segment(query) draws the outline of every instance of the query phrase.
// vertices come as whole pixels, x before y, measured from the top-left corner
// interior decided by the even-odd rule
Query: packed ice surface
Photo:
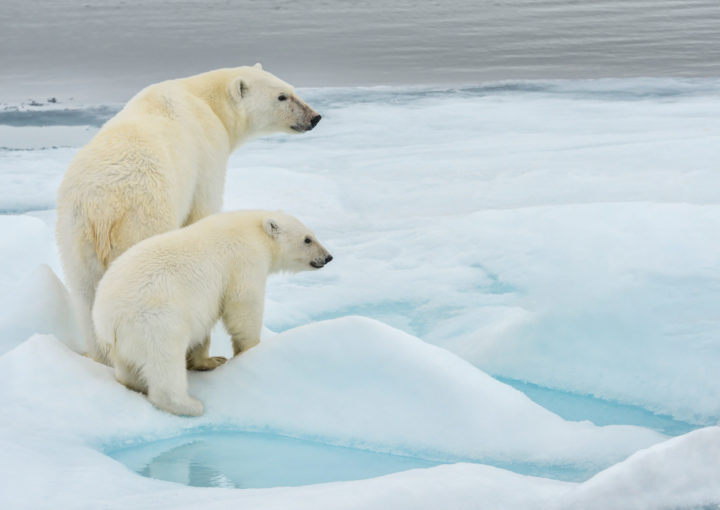
[[[720,225],[718,161],[720,157],[720,83],[716,80],[608,80],[584,82],[541,82],[498,84],[460,90],[324,89],[301,92],[325,117],[313,133],[297,137],[279,136],[250,142],[230,159],[225,208],[280,207],[304,219],[332,249],[336,261],[322,273],[271,281],[266,322],[271,329],[280,330],[316,320],[351,314],[369,315],[451,350],[494,375],[636,405],[697,424],[715,424],[720,416],[720,345],[717,341],[720,323],[715,300],[720,289],[720,251],[715,240]],[[13,211],[53,207],[56,189],[74,149],[0,152],[0,210]],[[28,117],[13,117],[13,130],[35,123],[32,111]],[[97,123],[99,107],[87,122]]]
[[[672,82],[603,82],[488,90],[484,88],[447,94],[378,92],[363,100],[324,96],[324,125],[307,140],[285,138],[255,143],[252,150],[232,158],[226,201],[228,207],[268,205],[294,210],[328,240],[338,263],[326,273],[272,283],[267,324],[273,330],[352,312],[372,316],[453,351],[493,374],[636,405],[696,423],[713,424],[720,416],[720,316],[716,306],[720,283],[720,250],[715,238],[720,228],[720,174],[716,171],[720,155],[720,89],[715,82],[672,87]],[[276,163],[280,147],[289,159],[284,165]],[[250,188],[244,178],[258,182]]]
[[[70,426],[88,441],[99,443],[140,436],[163,437],[192,426],[225,425],[242,430],[267,430],[294,437],[317,438],[326,443],[441,460],[474,460],[503,464],[576,465],[596,472],[640,448],[662,440],[665,436],[641,427],[619,426],[597,427],[588,422],[567,422],[529,400],[524,394],[499,382],[453,354],[371,319],[347,317],[300,327],[261,342],[259,346],[211,373],[191,373],[191,393],[204,402],[206,414],[198,419],[177,418],[153,409],[142,395],[128,392],[114,381],[112,371],[74,353],[50,337],[34,337],[0,359],[10,396],[16,391],[30,394],[22,398],[23,407],[13,410],[15,424],[34,421],[45,400],[55,403],[42,414],[56,434],[63,430],[56,424],[65,415],[88,415],[88,396],[67,391],[61,379],[70,371],[74,372],[73,385],[94,387],[93,392],[109,392],[100,412],[111,412],[99,420]],[[116,424],[110,432],[97,427],[103,422]],[[21,368],[29,363],[36,368],[23,375]],[[123,401],[112,404],[113,395],[123,395]],[[103,377],[94,381],[91,370]]]
[[[336,260],[321,272],[274,278],[269,282],[265,324],[281,336],[269,336],[254,355],[259,367],[288,369],[298,381],[262,379],[268,386],[228,396],[226,384],[246,382],[256,375],[242,358],[215,374],[193,376],[194,391],[209,404],[208,417],[190,422],[159,414],[141,398],[114,384],[109,371],[77,356],[49,337],[25,342],[32,333],[49,333],[78,350],[53,238],[55,191],[77,146],[78,133],[49,132],[50,144],[38,143],[32,114],[5,128],[18,143],[0,152],[0,210],[21,215],[0,216],[0,362],[4,381],[0,401],[12,419],[2,422],[3,470],[12,476],[0,481],[0,491],[10,502],[39,501],[62,486],[65,503],[83,487],[93,487],[81,507],[102,501],[160,507],[166,498],[189,505],[209,496],[201,489],[183,489],[139,478],[96,451],[103,440],[168,437],[196,424],[272,429],[281,433],[366,448],[493,463],[527,473],[527,463],[576,462],[593,472],[663,438],[651,431],[562,420],[486,374],[636,406],[696,425],[715,425],[720,418],[720,314],[716,309],[720,286],[720,173],[720,82],[716,80],[611,80],[594,82],[507,83],[460,90],[388,89],[319,89],[300,92],[324,117],[312,134],[256,139],[230,158],[225,208],[281,208],[300,217],[330,249]],[[540,499],[578,509],[626,495],[635,508],[661,507],[662,495],[676,507],[720,502],[712,477],[717,473],[718,428],[711,427],[651,447],[652,477],[635,456],[578,485],[529,477],[486,466],[463,464],[397,474],[374,480],[286,490],[211,493],[217,499],[231,498],[267,508],[303,498],[308,508],[335,507],[441,508],[471,501],[481,508],[523,508]],[[420,393],[439,409],[408,430],[394,412],[421,413]],[[324,357],[306,357],[296,365],[286,338],[302,337]],[[246,404],[252,396],[277,403],[254,414],[241,407],[213,408],[220,398]],[[342,401],[345,375],[369,377],[360,399]],[[409,337],[375,322],[316,322],[350,315],[368,316],[408,333]],[[370,421],[376,403],[397,419],[386,424]],[[374,369],[363,375],[352,370],[348,351]],[[309,411],[324,412],[329,401],[337,414],[321,420]],[[228,350],[219,331],[213,349]],[[442,435],[460,422],[469,429]],[[39,490],[27,492],[27,479],[34,479]],[[48,145],[43,150],[8,150]],[[64,360],[54,365],[44,355]]]
[[[576,486],[551,506],[559,508],[592,510],[597,509],[620,508],[630,510],[644,510],[653,508],[714,510],[720,501],[720,483],[720,427],[708,427],[672,439],[635,454],[628,459],[598,474],[586,482]]]
[[[496,381],[454,355],[370,319],[346,318],[297,328],[265,340],[253,350],[213,372],[191,375],[191,392],[205,401],[207,413],[200,419],[179,418],[154,409],[144,397],[114,382],[111,370],[77,354],[51,336],[34,336],[0,358],[0,400],[9,419],[0,423],[2,481],[0,498],[8,508],[37,508],[50,501],[58,508],[143,508],[192,507],[201,501],[206,505],[243,502],[246,508],[391,508],[444,508],[453,501],[457,507],[498,508],[582,508],[600,496],[613,501],[625,495],[623,508],[661,508],[666,500],[694,504],[717,501],[720,495],[716,482],[720,467],[720,427],[710,427],[659,443],[579,484],[522,475],[484,465],[464,463],[410,471],[369,480],[261,490],[230,490],[186,487],[141,477],[98,451],[104,444],[166,436],[203,427],[258,428],[373,449],[444,455],[504,455],[525,460],[607,462],[663,438],[655,433],[636,427],[596,427],[587,422],[566,422],[537,406],[519,392]]]

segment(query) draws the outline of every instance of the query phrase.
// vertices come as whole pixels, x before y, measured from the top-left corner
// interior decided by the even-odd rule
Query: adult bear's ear
[[[280,227],[275,219],[269,217],[265,219],[263,224],[265,232],[272,238],[276,239],[280,233]]]
[[[248,90],[247,83],[243,80],[239,80],[237,85],[239,94],[240,94],[240,97],[244,97],[246,94]]]
[[[263,70],[263,68],[261,64],[261,63],[257,62],[259,63],[256,63],[253,67],[259,70]]]

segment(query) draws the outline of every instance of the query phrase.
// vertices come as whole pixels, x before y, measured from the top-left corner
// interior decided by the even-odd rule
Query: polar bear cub
[[[189,395],[186,369],[209,370],[226,361],[223,357],[208,357],[211,327],[221,318],[232,339],[233,351],[237,355],[258,344],[261,332],[266,279],[269,274],[282,271],[295,272],[322,268],[332,257],[311,231],[295,218],[279,211],[236,211],[209,216],[189,226],[149,238],[133,246],[114,261],[99,283],[92,312],[92,317],[99,346],[113,363],[116,379],[129,388],[147,393],[148,399],[161,410],[180,415],[199,415],[203,413],[203,403]]]

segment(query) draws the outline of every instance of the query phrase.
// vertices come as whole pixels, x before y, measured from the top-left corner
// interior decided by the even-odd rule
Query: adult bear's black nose
[[[328,255],[325,259],[325,264],[326,264],[333,260],[333,259],[332,255]]]
[[[318,114],[311,119],[311,128],[313,128],[318,124],[321,119],[321,115]]]

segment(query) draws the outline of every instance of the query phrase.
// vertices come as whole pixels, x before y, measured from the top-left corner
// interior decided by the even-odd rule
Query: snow
[[[664,439],[662,435],[639,427],[621,426],[597,427],[588,422],[567,422],[534,403],[520,392],[493,379],[451,353],[370,319],[349,317],[296,328],[266,340],[256,348],[213,372],[190,374],[191,393],[205,402],[206,414],[195,421],[174,417],[153,409],[141,395],[126,390],[114,381],[111,370],[73,353],[51,337],[34,337],[0,359],[0,371],[6,379],[5,395],[22,395],[22,408],[13,414],[17,423],[36,421],[39,408],[55,434],[74,433],[94,444],[139,437],[167,437],[187,427],[226,426],[243,430],[267,430],[287,436],[317,439],[326,443],[443,460],[481,460],[498,463],[578,464],[587,469],[606,467],[639,449]],[[83,424],[69,421],[66,429],[59,425],[66,416],[84,416]],[[96,401],[103,395],[95,420],[86,403]],[[115,425],[109,438],[100,424],[110,422]],[[63,382],[69,371],[76,374],[69,388]],[[24,416],[22,409],[32,410],[31,416]],[[92,387],[90,394],[78,389]],[[37,431],[37,424],[27,427]]]
[[[55,223],[54,214],[38,214],[34,217],[29,215],[15,216],[0,215],[0,267],[4,268],[0,276],[0,356],[24,341],[35,333],[52,333],[80,352],[82,347],[74,321],[70,320],[72,313],[68,291],[56,274],[61,274],[58,255],[53,232],[46,222]]]
[[[492,374],[639,406],[699,425],[716,424],[720,416],[720,344],[716,341],[720,328],[716,305],[720,281],[720,250],[715,240],[720,229],[720,178],[715,164],[720,158],[720,86],[717,81],[606,80],[602,81],[521,84],[445,92],[377,90],[364,95],[336,92],[305,94],[323,111],[324,120],[310,137],[260,140],[231,158],[226,207],[278,207],[293,211],[328,241],[337,260],[327,273],[272,283],[266,321],[271,329],[279,330],[320,319],[355,314],[370,315],[459,354]]]
[[[707,427],[667,441],[635,454],[628,459],[598,474],[586,482],[575,487],[560,499],[562,508],[581,508],[586,510],[616,508],[644,510],[651,508],[717,508],[720,497],[720,427]]]
[[[439,508],[454,502],[461,506],[474,503],[478,508],[526,508],[530,501],[562,506],[569,500],[577,508],[598,496],[617,499],[624,497],[650,508],[669,494],[672,501],[699,503],[720,499],[717,476],[720,471],[720,427],[709,427],[655,445],[579,484],[521,475],[489,466],[464,463],[414,470],[363,481],[330,483],[295,488],[235,491],[186,487],[141,477],[97,451],[102,443],[153,438],[199,427],[257,427],[301,435],[309,425],[316,439],[335,440],[356,446],[456,454],[519,454],[524,447],[528,458],[572,460],[573,455],[607,460],[609,454],[663,439],[659,435],[636,427],[596,427],[586,422],[566,422],[537,406],[520,393],[492,379],[455,356],[367,318],[345,318],[298,328],[263,341],[256,349],[211,373],[192,375],[191,391],[206,402],[207,413],[200,419],[177,418],[155,409],[142,396],[114,383],[111,370],[73,352],[51,336],[35,336],[0,358],[0,400],[9,419],[0,424],[2,480],[0,486],[3,502],[10,508],[37,508],[49,500],[61,508],[189,507],[201,501],[221,507],[232,501],[254,508],[281,508],[286,505],[303,508]],[[363,346],[354,334],[368,340]]]
[[[82,357],[54,242],[54,194],[69,160],[91,130],[71,120],[72,133],[52,126],[50,146],[37,136],[38,125],[6,125],[0,156],[0,246],[0,400],[6,420],[0,420],[0,506],[78,508],[224,507],[232,502],[250,508],[673,508],[719,504],[720,349],[717,298],[720,287],[720,175],[720,80],[652,80],[499,83],[458,90],[402,89],[313,89],[300,92],[324,117],[309,135],[269,137],[249,143],[230,158],[225,208],[281,208],[303,219],[336,257],[323,272],[278,277],[269,281],[263,343],[212,373],[191,375],[191,392],[206,403],[206,415],[196,420],[165,415],[114,381],[110,370]],[[397,473],[369,480],[261,490],[201,489],[142,478],[102,453],[103,449],[176,436],[203,428],[265,432],[355,448],[459,463]],[[604,401],[670,416],[692,432],[671,439],[651,429],[654,421],[598,426],[579,415],[564,420],[492,376]],[[212,350],[228,353],[227,335],[216,329]]]

